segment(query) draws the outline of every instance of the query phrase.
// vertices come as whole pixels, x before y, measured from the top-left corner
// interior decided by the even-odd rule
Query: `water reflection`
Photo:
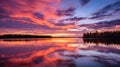
[[[99,43],[99,45],[93,42],[88,43],[88,40],[86,41],[82,39],[74,38],[52,38],[46,39],[48,38],[42,39],[42,38],[40,39],[8,39],[0,40],[0,66],[3,67],[119,67],[120,63],[120,45],[119,43],[115,44],[113,43],[109,43],[109,45],[103,44],[104,43]]]
[[[100,44],[98,43],[103,43],[107,45],[112,44],[120,44],[120,38],[111,39],[107,38],[103,39],[105,38],[101,39],[95,38],[97,39],[91,38],[83,38],[84,42],[91,43],[95,43]]]

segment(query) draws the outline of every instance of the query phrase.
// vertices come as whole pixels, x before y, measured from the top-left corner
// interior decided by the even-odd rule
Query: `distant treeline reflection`
[[[86,43],[100,43],[109,44],[107,45],[112,44],[120,44],[120,39],[117,39],[113,38],[115,39],[110,39],[108,38],[104,39],[92,38],[83,38],[83,41]]]

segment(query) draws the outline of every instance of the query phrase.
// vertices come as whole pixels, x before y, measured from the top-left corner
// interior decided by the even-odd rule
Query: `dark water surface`
[[[102,42],[85,40],[78,38],[46,38],[42,39],[42,38],[40,39],[8,39],[0,40],[0,67],[120,67],[120,42],[115,43],[115,40],[112,44],[111,41],[106,43]]]

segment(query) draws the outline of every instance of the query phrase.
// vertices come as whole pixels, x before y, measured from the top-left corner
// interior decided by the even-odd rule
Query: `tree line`
[[[0,35],[0,38],[51,38],[53,36],[43,35],[34,35],[22,34],[3,34],[5,35]]]
[[[83,38],[100,38],[98,39],[103,38],[101,39],[106,38],[120,38],[120,31],[111,31],[101,32],[95,31],[97,32],[91,33],[92,32],[86,33],[83,34]]]

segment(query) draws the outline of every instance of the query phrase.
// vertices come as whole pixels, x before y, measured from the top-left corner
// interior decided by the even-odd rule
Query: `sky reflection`
[[[92,66],[99,67],[118,67],[120,63],[120,49],[116,48],[119,47],[120,47],[118,44],[116,47],[112,47],[110,46],[114,44],[110,44],[105,46],[105,44],[97,45],[94,43],[84,43],[82,39],[72,38],[62,38],[64,39],[58,38],[54,38],[50,39],[38,39],[26,40],[0,40],[0,65],[3,67],[38,67],[50,67],[48,66],[55,67],[78,67],[82,66],[87,67],[94,67]]]

